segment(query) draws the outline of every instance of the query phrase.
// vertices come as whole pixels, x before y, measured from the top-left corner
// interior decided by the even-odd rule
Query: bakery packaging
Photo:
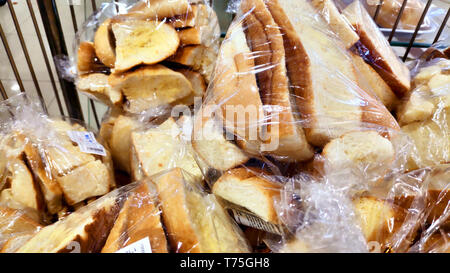
[[[217,17],[208,1],[178,0],[146,0],[130,5],[105,3],[84,25],[77,37],[75,83],[79,91],[101,101],[109,107],[97,135],[70,119],[48,117],[31,98],[21,95],[0,103],[0,252],[156,253],[343,252],[448,252],[450,248],[449,198],[450,194],[449,140],[449,72],[448,46],[443,42],[436,44],[408,66],[399,59],[363,4],[357,1],[312,0],[249,0],[233,1],[236,14],[220,45]]]
[[[175,1],[143,0],[130,5],[115,2],[103,5],[84,23],[84,27],[78,32],[76,40],[77,48],[73,62],[77,72],[73,77],[78,91],[111,107],[119,108],[128,113],[137,114],[151,110],[159,109],[154,116],[176,105],[193,105],[195,97],[202,98],[211,77],[219,45],[220,29],[217,16],[208,1],[197,1],[179,0]]]
[[[0,206],[10,209],[20,210],[38,223],[45,224],[51,223],[91,201],[107,193],[116,187],[111,156],[107,146],[102,145],[103,141],[85,128],[80,123],[55,117],[50,117],[44,113],[39,103],[24,94],[20,94],[2,102],[0,110],[2,114],[1,142],[0,147],[2,165],[1,169],[2,185],[0,195]]]

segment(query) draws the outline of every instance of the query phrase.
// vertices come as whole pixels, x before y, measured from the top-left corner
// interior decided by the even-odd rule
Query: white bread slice
[[[168,253],[166,237],[161,222],[161,214],[158,203],[156,188],[151,182],[141,182],[129,193],[126,196],[126,200],[102,249],[101,253],[113,253],[125,247],[143,239],[147,238],[150,242],[152,253]]]
[[[91,42],[87,42],[85,41],[80,43],[77,53],[77,69],[79,73],[86,73],[106,71],[107,69],[99,60],[95,52],[94,44]]]
[[[358,130],[369,125],[398,130],[398,124],[386,108],[377,100],[360,88],[353,64],[342,42],[334,37],[327,35],[331,30],[328,25],[322,17],[313,16],[315,12],[314,8],[305,0],[294,1],[282,0],[275,0],[266,2],[276,22],[280,27],[284,38],[287,56],[290,79],[302,117],[306,121],[304,125],[308,141],[317,146],[323,146],[332,139],[338,137],[346,132]]]
[[[96,160],[88,163],[73,170],[69,173],[61,177],[57,177],[56,180],[60,186],[63,192],[65,200],[69,205],[73,205],[88,198],[103,195],[109,192],[110,186],[110,180],[114,179],[106,166],[100,160]]]
[[[192,146],[197,154],[207,166],[216,170],[225,171],[247,162],[249,159],[246,154],[242,151],[234,144],[226,139],[223,134],[223,128],[218,126],[212,118],[208,117],[203,117],[201,113],[195,118],[192,139]]]
[[[322,153],[326,160],[325,167],[327,172],[331,173],[350,168],[358,170],[363,173],[367,177],[382,177],[390,168],[390,164],[395,160],[395,153],[393,145],[389,140],[383,137],[376,131],[363,131],[359,132],[350,132],[345,134],[338,138],[334,139],[324,146]]]
[[[94,42],[95,52],[101,62],[108,67],[113,68],[116,61],[115,48],[115,41],[111,26],[111,19],[108,18],[100,25],[95,34],[94,38]]]
[[[37,222],[25,215],[23,211],[12,209],[6,207],[0,206],[0,248],[4,247],[8,240],[16,236],[20,236],[32,234],[36,233],[42,226]]]
[[[212,97],[210,102],[220,106],[220,112],[218,116],[224,123],[225,130],[232,133],[242,139],[244,143],[252,143],[255,147],[252,149],[244,148],[248,152],[258,155],[261,153],[260,142],[263,141],[263,131],[262,127],[265,119],[264,115],[263,106],[260,96],[256,80],[255,66],[254,59],[250,57],[251,53],[245,35],[243,26],[240,22],[239,24],[233,24],[229,29],[221,48],[218,58],[211,90]]]
[[[414,148],[408,156],[407,170],[412,170],[440,164],[450,162],[450,141],[449,137],[450,131],[450,108],[444,108],[435,114],[433,118],[425,121],[411,123],[402,127],[402,131],[410,137],[414,145]]]
[[[272,16],[262,0],[251,0],[242,2],[241,7],[243,13],[251,12],[244,20],[247,30],[247,38],[252,44],[252,49],[257,67],[262,67],[275,64],[272,68],[265,68],[272,70],[261,78],[256,74],[261,87],[260,90],[264,104],[272,106],[267,114],[269,126],[268,127],[268,138],[267,142],[276,143],[268,152],[281,161],[301,161],[309,159],[313,156],[313,152],[307,141],[303,130],[298,119],[298,111],[296,107],[295,101],[290,92],[290,84],[286,67],[289,58],[285,54],[285,45],[280,31]],[[258,54],[260,48],[256,46],[260,43],[269,45],[269,51],[264,51]],[[259,54],[264,55],[269,53],[270,61],[268,64],[265,56],[259,61]],[[265,34],[266,38],[260,37]]]
[[[197,72],[187,69],[176,69],[174,70],[180,73],[181,73],[188,79],[191,84],[193,89],[193,93],[191,95],[176,102],[174,104],[190,105],[194,105],[195,98],[200,98],[201,100],[206,92],[206,90],[207,86],[205,80],[201,74]]]
[[[183,169],[195,177],[195,179],[201,181],[203,177],[202,173],[195,160],[191,146],[183,142],[181,138],[181,131],[174,119],[170,118],[156,128],[151,128],[142,132],[138,131],[131,133],[132,156],[132,160],[137,160],[137,162],[132,162],[131,169],[132,177],[136,180],[142,179],[141,175],[142,173],[146,178],[162,171],[178,167]]]
[[[128,15],[141,19],[155,20],[162,20],[166,17],[173,17],[177,15],[185,14],[192,9],[192,7],[188,0],[169,0],[171,1],[163,0],[144,0],[137,3],[130,9],[128,11]]]
[[[163,221],[167,231],[170,244],[174,252],[206,253],[229,252],[246,252],[250,251],[241,231],[233,223],[229,216],[224,211],[220,204],[215,200],[213,195],[209,195],[203,192],[196,183],[190,182],[179,167],[152,179],[157,186],[161,205]]]
[[[163,22],[149,21],[133,21],[129,20],[111,24],[116,42],[116,61],[114,66],[115,72],[122,72],[141,64],[151,65],[162,61],[175,53],[180,43],[180,40],[176,31],[173,27]]]
[[[405,125],[413,122],[420,121],[424,121],[432,117],[433,114],[436,110],[436,106],[431,99],[431,95],[430,92],[426,86],[419,86],[403,99],[402,104],[399,105],[397,109],[397,118],[400,125]]]
[[[192,5],[192,12],[189,12],[188,15],[184,15],[169,19],[174,27],[181,27],[178,31],[182,45],[201,44],[207,47],[216,47],[218,39],[220,38],[220,27],[217,15],[213,9],[209,6],[200,4],[201,5]]]
[[[29,166],[32,170],[35,179],[39,185],[45,201],[47,209],[50,214],[54,214],[58,212],[62,209],[62,197],[63,199],[62,191],[59,185],[55,180],[50,178],[51,174],[49,175],[46,170],[39,152],[38,148],[29,143],[25,148],[25,156]]]
[[[191,83],[186,78],[183,74],[174,71],[160,64],[151,66],[145,66],[133,71],[128,72],[121,74],[110,74],[108,81],[112,89],[121,90],[127,101],[124,105],[124,110],[133,113],[139,113],[148,109],[160,106],[165,106],[192,94],[193,90]]]
[[[352,65],[340,48],[341,44],[337,41],[326,35],[326,30],[331,31],[322,17],[312,17],[316,12],[310,4],[303,0],[297,1],[279,0],[266,3],[275,21],[279,25],[284,36],[287,58],[297,65],[287,65],[299,109],[302,109],[302,117],[309,121],[304,127],[308,141],[317,146],[322,146],[330,140],[339,136],[345,132],[359,127],[362,119],[362,112],[359,106],[345,103],[337,103],[337,100],[344,101],[355,99],[355,91],[347,84],[349,79],[355,79],[354,70]],[[348,80],[341,79],[332,76],[333,70],[340,71]],[[335,125],[339,120],[339,126]]]
[[[6,178],[6,183],[10,185],[10,188],[2,191],[0,198],[0,202],[5,202],[9,199],[18,203],[19,203],[25,207],[33,209],[37,211],[42,211],[44,206],[41,193],[39,187],[39,185],[35,182],[32,174],[25,163],[21,159],[17,158],[18,159],[10,159],[7,170],[9,174]]]
[[[117,106],[121,104],[123,98],[122,93],[118,90],[110,87],[108,83],[108,75],[100,73],[90,73],[92,74],[82,75],[78,78],[76,82],[76,86],[79,91],[84,92],[93,96],[100,101],[104,103],[109,106]]]
[[[74,212],[61,220],[51,225],[44,227],[21,247],[17,251],[17,253],[65,253],[70,252],[93,253],[99,252],[103,246],[108,236],[120,209],[119,192],[115,191],[107,195]]]
[[[131,133],[140,127],[140,123],[135,119],[129,116],[119,115],[114,122],[109,141],[112,157],[115,165],[118,169],[131,173],[130,157],[131,145]]]
[[[374,69],[368,64],[364,61],[362,57],[353,53],[349,53],[357,70],[357,73],[360,83],[367,83],[367,90],[365,87],[364,89],[369,91],[373,91],[374,95],[385,105],[388,110],[393,110],[398,103],[398,99],[392,90]]]
[[[209,21],[212,24],[218,22],[214,22],[215,16],[215,12],[207,5],[201,4],[196,5],[192,5],[183,13],[179,15],[174,16],[168,20],[173,27],[182,29],[183,28],[208,25]]]
[[[360,38],[361,42],[367,50],[360,52],[369,59],[372,66],[380,75],[400,99],[402,97],[410,91],[410,75],[409,70],[404,63],[401,62],[392,49],[386,39],[376,25],[366,10],[359,1],[355,1],[345,8],[342,13],[352,25],[355,29]]]
[[[312,0],[311,3],[318,9],[320,13],[328,24],[333,32],[342,40],[346,49],[349,49],[359,41],[359,37],[355,31],[352,26],[340,12],[336,6],[333,0]]]
[[[189,46],[181,47],[173,56],[168,59],[168,61],[181,64],[190,67],[204,76],[205,80],[209,83],[214,67],[215,62],[217,53],[212,49],[202,45],[191,45]]]
[[[12,237],[6,241],[6,242],[0,250],[0,253],[14,253],[30,239],[33,237],[33,234],[27,234],[25,235],[21,235]]]
[[[181,45],[185,46],[188,45],[198,45],[202,44],[202,39],[200,31],[196,28],[194,27],[190,27],[192,28],[187,28],[179,30],[178,33],[180,40]]]
[[[213,184],[212,192],[216,195],[232,203],[245,208],[254,213],[262,219],[272,223],[278,224],[279,222],[277,213],[275,209],[274,198],[280,195],[281,185],[257,175],[258,170],[242,168],[236,168],[226,172]]]
[[[390,202],[373,197],[367,196],[369,197],[360,197],[353,200],[357,223],[362,230],[367,242],[371,242],[375,241],[380,243],[382,250],[386,247],[392,237],[400,228],[405,217],[403,211]]]

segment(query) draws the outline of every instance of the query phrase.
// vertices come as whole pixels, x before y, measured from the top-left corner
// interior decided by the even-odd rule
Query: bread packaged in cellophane
[[[98,11],[88,18],[76,38],[76,56],[72,63],[76,67],[75,84],[79,91],[111,107],[119,108],[128,113],[135,114],[151,109],[160,111],[175,105],[193,105],[196,97],[202,98],[210,79],[219,46],[220,30],[217,15],[210,5],[209,1],[199,1],[177,0],[173,1],[149,0],[141,0],[131,4],[111,2],[102,4]]]
[[[0,130],[0,175],[1,179],[0,196],[0,206],[10,209],[21,210],[29,217],[40,224],[48,224],[62,218],[81,207],[112,190],[116,187],[111,157],[108,147],[103,142],[79,122],[65,118],[49,117],[44,111],[38,101],[24,94],[19,94],[1,103],[0,110],[2,124]]]
[[[184,253],[211,252],[238,253],[247,252],[251,250],[242,232],[222,207],[213,194],[208,194],[202,186],[190,174],[179,168],[174,168],[143,180],[120,187],[74,212],[57,222],[41,228],[30,238],[13,250],[18,253],[54,253],[59,252],[82,253]]]
[[[242,0],[238,6],[237,15],[231,25],[221,46],[212,79],[210,83],[201,109],[195,113],[192,146],[201,162],[203,173],[212,185],[222,174],[239,167],[261,167],[276,176],[288,176],[307,169],[314,170],[315,175],[351,175],[374,182],[381,180],[387,175],[403,168],[406,161],[406,152],[412,145],[389,110],[396,105],[398,98],[389,87],[390,82],[350,48],[362,39],[345,17],[331,1],[318,2],[302,0],[298,1],[282,0]],[[409,91],[409,70],[394,54],[386,40],[375,25],[375,40],[382,40],[382,47],[375,47],[395,57],[384,60],[391,66],[399,67],[404,76],[401,81],[407,82],[401,92]],[[326,12],[327,8],[333,8],[333,20],[339,21],[348,32],[344,33],[330,22]],[[383,86],[387,88],[382,94],[373,89]]]
[[[414,145],[414,147],[408,155],[407,169],[412,170],[450,162],[450,73],[449,75],[450,63],[449,44],[441,42],[430,47],[414,64],[412,71],[411,91],[407,93],[398,106],[396,110],[396,117],[404,133],[406,133]]]

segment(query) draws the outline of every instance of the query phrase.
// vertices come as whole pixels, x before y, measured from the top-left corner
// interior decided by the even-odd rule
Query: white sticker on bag
[[[152,253],[152,251],[149,238],[147,237],[145,238],[140,240],[131,244],[131,245],[125,247],[115,252],[118,253]]]
[[[106,152],[104,147],[99,143],[97,141],[93,133],[92,132],[74,131],[67,131],[68,136],[69,136],[72,141],[77,143],[81,151],[81,152],[100,155],[102,156],[106,156]]]
[[[233,209],[229,209],[230,211],[237,223],[247,226],[251,227],[271,233],[275,234],[282,235],[282,232],[279,226],[268,222],[263,220],[256,216],[250,213],[245,212],[245,211]]]

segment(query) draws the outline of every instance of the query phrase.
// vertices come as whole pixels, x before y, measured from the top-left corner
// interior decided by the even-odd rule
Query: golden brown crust
[[[183,179],[183,175],[181,169],[178,168],[163,175],[155,181],[157,186],[161,205],[163,221],[167,231],[170,244],[173,251],[181,253],[197,253],[201,251],[200,244],[190,218],[188,209],[186,206],[186,191]]]
[[[111,68],[113,68],[116,60],[115,51],[115,44],[114,35],[112,34],[111,23],[111,19],[106,19],[99,27],[95,33],[94,42],[95,52],[98,57],[102,63]]]
[[[280,161],[300,161],[310,159],[313,155],[312,150],[306,140],[303,130],[295,118],[296,113],[295,106],[290,102],[295,100],[291,98],[288,76],[285,64],[286,64],[285,48],[282,36],[278,27],[268,9],[262,0],[243,1],[241,8],[245,14],[253,9],[252,13],[256,20],[260,22],[260,26],[264,26],[264,31],[268,39],[267,43],[270,47],[271,55],[269,65],[275,65],[271,70],[271,82],[267,74],[264,78],[269,81],[264,87],[270,86],[270,91],[260,92],[263,94],[267,92],[267,98],[264,103],[267,105],[275,105],[280,106],[282,110],[278,112],[271,113],[271,115],[277,115],[278,120],[274,121],[276,125],[274,129],[272,125],[267,126],[270,137],[270,142],[274,142],[273,138],[277,138],[279,142],[278,146],[269,153],[278,156]]]
[[[148,184],[152,182],[142,182],[128,195],[119,215],[115,223],[101,252],[106,253],[113,253],[133,243],[145,238],[149,239],[153,253],[166,253],[168,252],[165,234],[161,224],[160,213],[156,196],[156,193],[151,191]]]
[[[365,8],[363,8],[359,1],[355,1],[344,9],[343,13],[355,29],[360,38],[361,45],[358,46],[361,56],[367,57],[373,67],[380,75],[396,94],[400,98],[409,92],[410,88],[410,75],[409,70],[404,63],[401,62],[387,42],[367,12]]]
[[[83,73],[98,72],[107,71],[107,69],[100,61],[97,56],[95,52],[94,44],[92,42],[88,42],[84,41],[86,42],[81,42],[78,49],[77,58],[77,66],[78,72]]]
[[[218,189],[223,184],[229,183],[228,179],[234,179],[239,181],[243,185],[250,187],[264,195],[266,204],[269,211],[267,213],[268,217],[267,221],[274,223],[278,223],[278,215],[276,211],[274,202],[274,198],[279,196],[280,194],[281,185],[264,178],[265,173],[261,170],[257,169],[239,168],[229,170],[222,175],[213,185],[212,192],[222,197],[224,197]],[[245,207],[243,204],[235,203],[235,204],[240,206]],[[258,214],[255,210],[251,212]]]

